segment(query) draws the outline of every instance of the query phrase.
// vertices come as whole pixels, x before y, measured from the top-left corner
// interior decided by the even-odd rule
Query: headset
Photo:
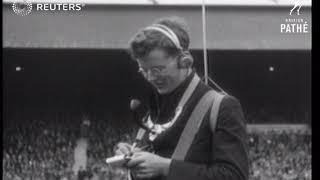
[[[160,32],[170,39],[173,43],[177,49],[179,49],[181,53],[179,54],[178,61],[178,68],[181,69],[186,69],[192,67],[193,62],[193,58],[188,50],[183,50],[183,49],[177,36],[170,28],[164,25],[160,24],[153,24],[153,25],[146,27],[145,30],[154,30]]]
[[[183,50],[183,49],[177,36],[170,28],[164,25],[160,24],[153,24],[153,25],[146,27],[145,30],[154,30],[160,32],[170,39],[173,43],[177,49],[179,49],[181,53],[180,54],[178,60],[178,68],[181,69],[186,69],[191,68],[194,61],[194,60],[189,51],[187,50]],[[223,94],[227,94],[218,84],[211,79],[209,77],[210,82],[220,90]]]

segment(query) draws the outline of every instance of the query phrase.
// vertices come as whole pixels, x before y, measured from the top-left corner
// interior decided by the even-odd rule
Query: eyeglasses
[[[163,67],[154,67],[149,69],[145,69],[141,67],[140,67],[138,71],[140,73],[146,78],[151,75],[151,76],[156,77],[157,77],[163,74],[163,70],[167,68]]]
[[[152,67],[148,69],[147,69],[140,67],[139,68],[138,72],[142,74],[145,78],[148,78],[150,75],[154,77],[158,77],[164,74],[166,69],[168,68],[168,66],[174,62],[176,61],[173,61],[169,63],[165,66],[160,66]]]

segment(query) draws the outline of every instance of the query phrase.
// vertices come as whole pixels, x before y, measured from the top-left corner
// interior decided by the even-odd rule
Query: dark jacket
[[[213,133],[210,128],[210,109],[206,114],[197,134],[194,139],[184,161],[172,159],[168,176],[154,179],[179,180],[243,180],[247,180],[249,172],[248,151],[246,128],[245,121],[241,106],[238,100],[230,95],[226,95],[221,102],[216,127],[216,129]],[[185,106],[184,110],[173,126],[161,134],[152,142],[155,153],[163,157],[171,158],[178,141],[186,123],[193,110],[203,95],[212,88],[200,82]],[[150,104],[151,118],[159,123],[165,123],[174,115],[176,107],[179,101],[195,73],[192,73],[174,92],[164,95],[155,94],[151,99]]]

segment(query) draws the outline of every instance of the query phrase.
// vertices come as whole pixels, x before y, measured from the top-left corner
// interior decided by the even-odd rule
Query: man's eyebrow
[[[152,68],[165,68],[167,66],[161,65],[157,65],[155,66],[150,67]]]
[[[149,69],[160,68],[161,69],[167,67],[163,65],[156,65],[154,66],[149,67],[151,68],[142,67],[144,66],[139,66],[139,68],[144,69]]]

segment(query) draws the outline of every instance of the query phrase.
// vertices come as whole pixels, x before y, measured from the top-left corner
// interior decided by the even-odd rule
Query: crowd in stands
[[[106,166],[105,162],[105,158],[113,155],[115,144],[120,141],[131,141],[135,134],[136,126],[118,121],[96,120],[91,120],[89,124],[83,125],[82,120],[75,122],[66,121],[54,122],[34,120],[23,123],[18,123],[13,127],[4,127],[3,136],[3,173],[2,178],[5,180],[79,180],[83,179],[98,180],[112,180],[116,179],[121,180],[126,178],[127,173],[125,169],[118,169]],[[250,160],[250,180],[267,180],[271,179],[284,180],[311,180],[311,135],[307,133],[279,132],[253,133],[249,134],[248,141],[250,148],[249,154]],[[77,175],[73,172],[74,157],[74,151],[77,140],[82,136],[88,140],[87,159],[86,167],[81,167]],[[83,126],[88,128],[83,131]]]
[[[76,131],[69,131],[67,124],[57,126],[57,124],[46,122],[38,121],[23,122],[19,122],[13,127],[4,128],[3,137],[3,145],[4,149],[3,154],[3,179],[17,179],[15,180],[24,179],[49,179],[47,180],[56,179],[62,176],[62,172],[72,168],[74,143],[77,137]]]
[[[246,112],[245,112],[247,123],[254,124],[268,124],[272,123],[277,124],[307,124],[311,125],[311,117],[310,112],[301,110],[292,110],[294,109],[283,110],[283,108],[278,108],[281,110],[277,110],[276,108],[252,108]]]
[[[300,133],[294,132],[280,132],[270,131],[268,132],[250,133],[248,142],[249,144],[250,172],[250,180],[266,180],[270,179],[285,180],[311,180],[311,134],[306,132]]]

